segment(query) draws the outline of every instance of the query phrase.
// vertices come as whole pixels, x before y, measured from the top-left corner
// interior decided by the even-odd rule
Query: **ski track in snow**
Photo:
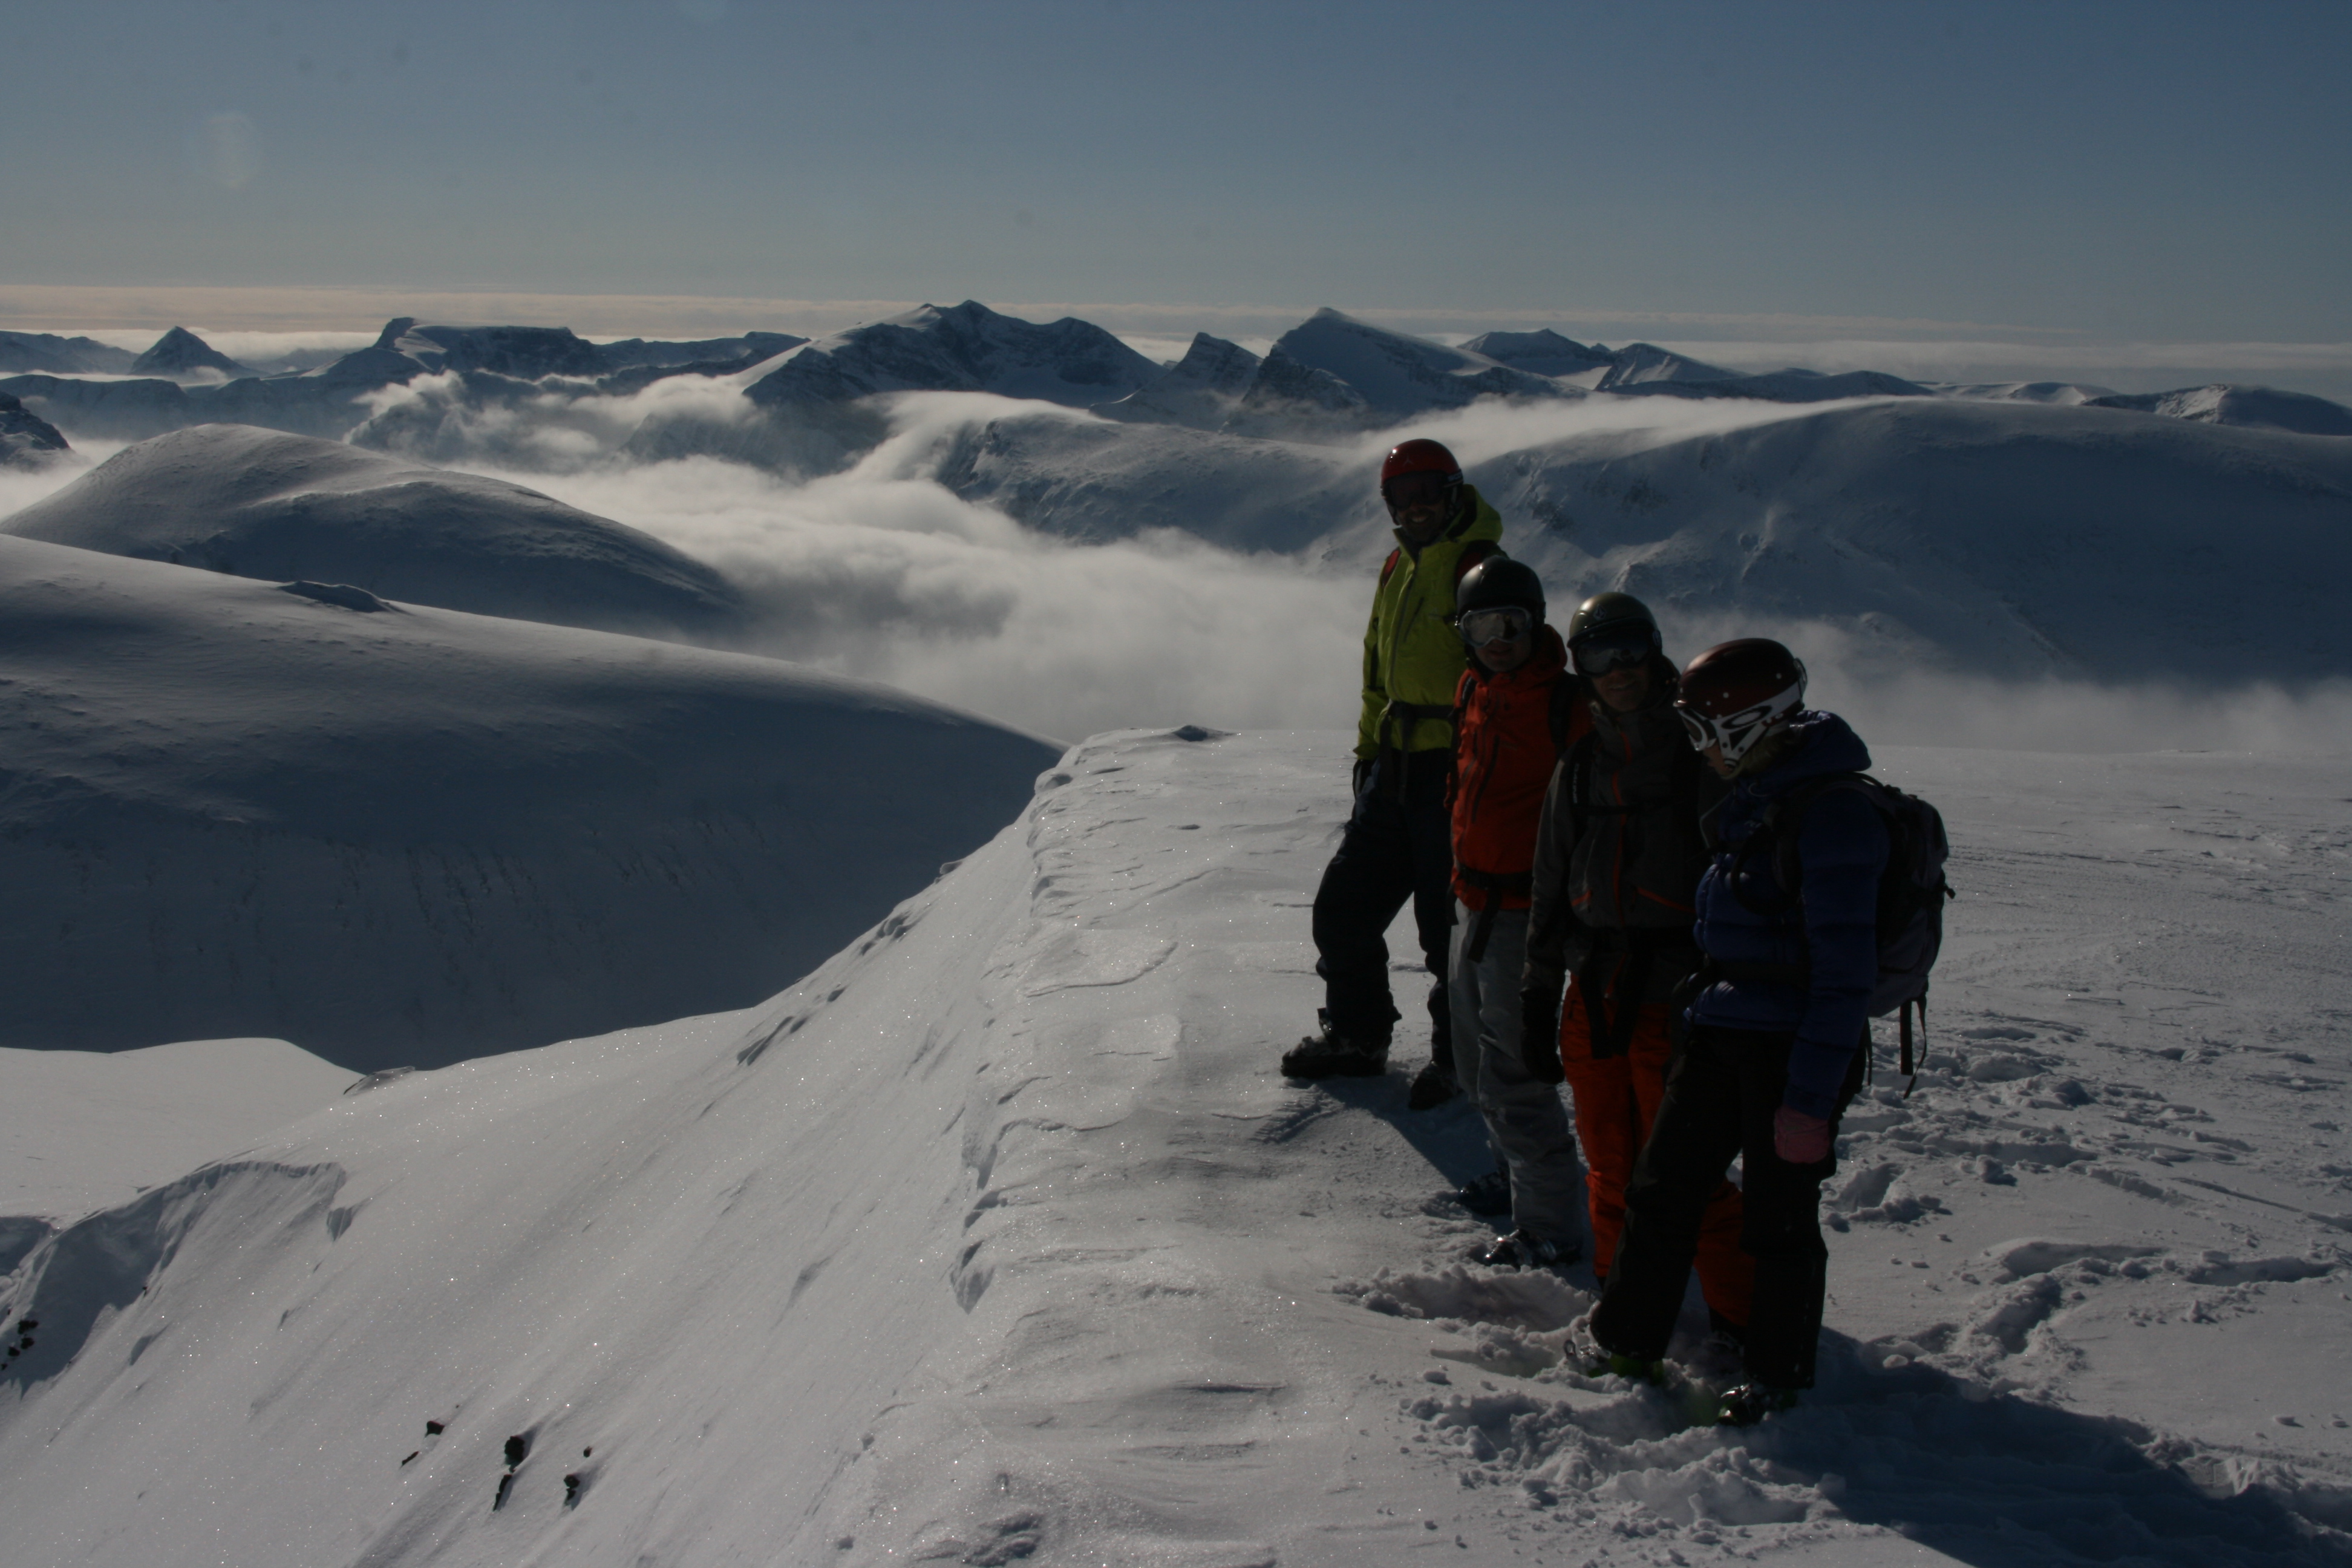
[[[2352,1066],[2352,994],[2340,973],[2352,833],[2341,760],[1890,751],[1879,772],[1945,808],[1958,884],[1924,1071],[1906,1100],[1888,1046],[1847,1123],[1827,1202],[1832,1268],[1822,1385],[1797,1411],[1740,1434],[1698,1425],[1689,1383],[1725,1375],[1685,1334],[1673,1393],[1577,1376],[1559,1357],[1591,1278],[1490,1271],[1464,1260],[1486,1232],[1444,1195],[1485,1163],[1473,1112],[1403,1110],[1412,1026],[1387,1079],[1292,1086],[1273,1067],[1318,1001],[1305,908],[1339,831],[1348,737],[1182,731],[1102,735],[1068,753],[1019,822],[798,985],[761,1006],[373,1083],[243,1154],[43,1238],[0,1289],[9,1324],[36,1320],[0,1380],[0,1562],[1114,1563],[1198,1568],[1381,1563],[2334,1563],[2352,1561],[2351,1174],[2339,1120]]]

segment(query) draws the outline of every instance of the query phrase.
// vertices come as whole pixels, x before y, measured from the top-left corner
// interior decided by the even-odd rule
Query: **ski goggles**
[[[1677,702],[1673,709],[1694,749],[1702,752],[1717,745],[1726,763],[1738,763],[1773,726],[1775,721],[1796,710],[1800,689],[1793,689],[1770,700],[1718,719]]]
[[[1398,475],[1382,486],[1382,496],[1390,508],[1400,510],[1414,506],[1442,503],[1453,494],[1461,483],[1458,476],[1423,471]]]
[[[1636,633],[1622,633],[1612,637],[1601,636],[1579,641],[1570,648],[1577,672],[1591,678],[1644,664],[1656,651],[1655,638],[1645,629]]]
[[[1496,641],[1514,640],[1526,636],[1533,629],[1535,618],[1531,612],[1518,605],[1468,611],[1457,617],[1455,625],[1465,645],[1475,648]]]

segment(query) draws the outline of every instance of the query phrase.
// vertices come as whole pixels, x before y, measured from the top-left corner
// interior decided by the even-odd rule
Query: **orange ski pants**
[[[1615,1257],[1623,1226],[1625,1189],[1660,1106],[1671,1052],[1666,1004],[1642,1006],[1625,1055],[1608,1058],[1593,1058],[1591,1020],[1578,988],[1570,986],[1563,1011],[1560,1041],[1566,1081],[1571,1091],[1576,1129],[1588,1166],[1588,1189],[1595,1274],[1603,1281]],[[1704,1212],[1694,1266],[1705,1299],[1717,1316],[1742,1327],[1748,1320],[1755,1263],[1741,1247],[1742,1210],[1739,1188],[1722,1180]]]

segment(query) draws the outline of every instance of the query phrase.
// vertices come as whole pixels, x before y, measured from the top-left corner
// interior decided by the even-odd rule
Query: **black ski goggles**
[[[1576,670],[1584,676],[1596,677],[1643,664],[1654,655],[1658,648],[1654,637],[1645,629],[1580,640],[1571,649]]]
[[[1389,507],[1399,510],[1415,506],[1443,503],[1456,492],[1461,482],[1459,476],[1427,471],[1400,474],[1383,484],[1382,494]]]
[[[1536,620],[1531,612],[1518,605],[1469,611],[1458,616],[1455,625],[1465,645],[1474,648],[1496,641],[1515,640],[1530,634]]]

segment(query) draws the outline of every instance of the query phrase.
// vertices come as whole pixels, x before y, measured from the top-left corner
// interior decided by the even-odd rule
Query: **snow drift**
[[[1052,751],[1036,740],[890,690],[756,658],[383,601],[339,584],[267,584],[19,539],[0,540],[0,725],[8,761],[0,826],[11,847],[11,891],[0,924],[14,978],[0,1045],[112,1048],[201,1037],[278,1036],[357,1070],[423,1065],[748,1003],[793,980],[1005,821]]]
[[[333,442],[239,426],[209,424],[131,446],[55,494],[0,521],[0,531],[25,538],[273,581],[305,579],[350,584],[394,599],[521,620],[719,641],[739,630],[740,604],[733,589],[713,570],[646,534],[503,481],[437,469]]]

